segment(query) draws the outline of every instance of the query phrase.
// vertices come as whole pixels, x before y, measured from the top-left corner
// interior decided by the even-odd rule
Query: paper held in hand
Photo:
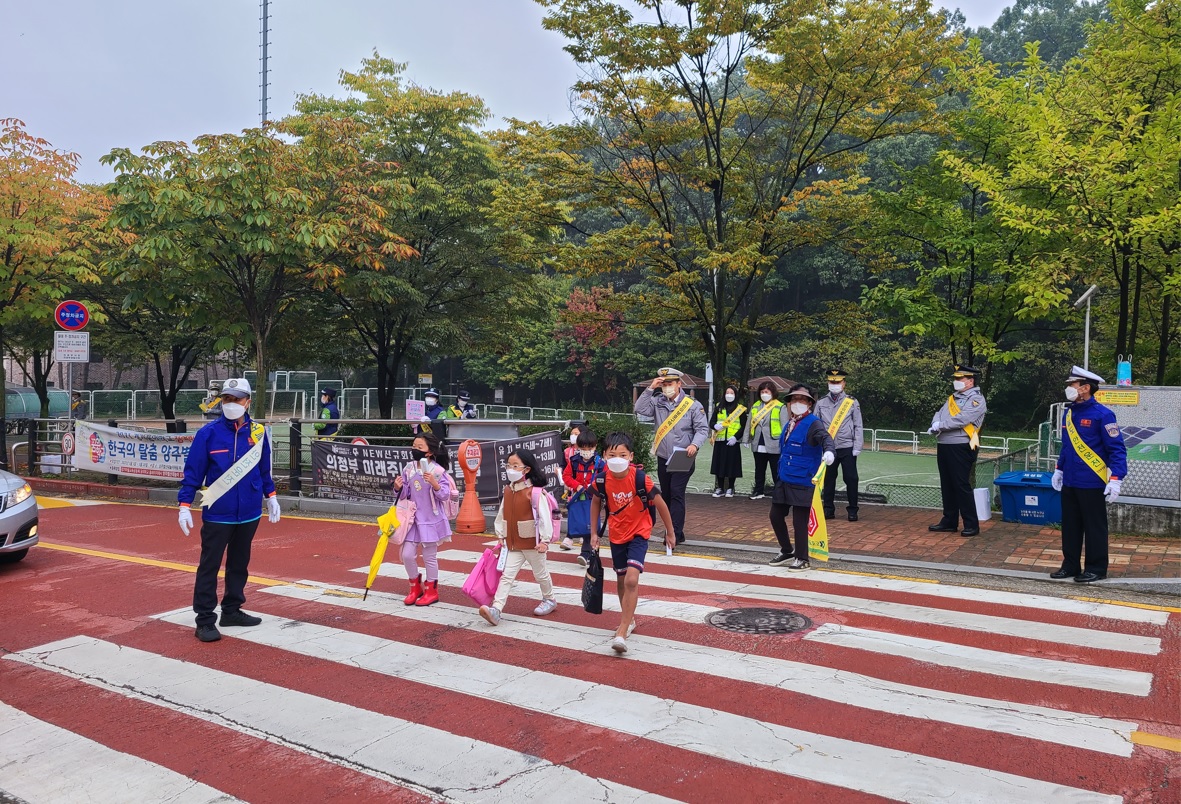
[[[694,458],[690,457],[686,449],[681,447],[675,447],[670,455],[666,465],[666,471],[684,473],[693,471],[694,465]]]

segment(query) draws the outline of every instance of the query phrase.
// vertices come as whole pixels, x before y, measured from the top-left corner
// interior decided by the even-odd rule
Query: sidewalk
[[[1061,567],[1061,540],[1058,528],[1003,522],[995,511],[992,519],[981,523],[981,535],[965,538],[956,533],[931,533],[926,528],[940,519],[940,512],[935,510],[861,504],[858,523],[847,522],[844,506],[838,505],[837,517],[828,523],[830,551],[834,555],[927,562],[957,566],[1048,573]],[[778,545],[769,522],[770,499],[751,500],[746,497],[718,498],[700,494],[689,494],[687,501],[685,532],[688,540],[774,547]],[[1109,542],[1109,578],[1181,579],[1181,538],[1112,535]]]

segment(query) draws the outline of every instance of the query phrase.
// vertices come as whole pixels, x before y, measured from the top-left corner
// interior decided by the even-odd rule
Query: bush
[[[631,437],[635,446],[635,462],[641,464],[650,464],[654,466],[655,462],[651,455],[651,448],[654,435],[654,427],[650,424],[642,423],[631,417],[614,417],[596,416],[592,415],[588,419],[588,425],[598,438],[601,446],[604,437],[608,434],[614,432],[625,432]]]

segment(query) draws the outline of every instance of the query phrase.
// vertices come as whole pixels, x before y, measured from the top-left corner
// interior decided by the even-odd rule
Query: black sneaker
[[[223,611],[220,618],[220,625],[224,627],[229,626],[257,626],[262,622],[262,618],[255,616],[249,615],[239,610],[234,610],[230,611]]]
[[[770,566],[781,566],[789,563],[793,558],[793,553],[785,553],[781,552],[768,562]]]
[[[221,640],[221,634],[213,624],[197,626],[195,631],[195,635],[201,642],[211,642]]]
[[[761,492],[754,492],[750,497],[751,500],[756,500],[765,498],[765,493]]]
[[[810,569],[810,562],[806,559],[796,559],[788,566],[789,570],[806,570]]]

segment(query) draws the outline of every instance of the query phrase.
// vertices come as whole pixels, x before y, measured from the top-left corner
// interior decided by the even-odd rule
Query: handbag
[[[415,501],[408,499],[399,499],[396,503],[395,508],[399,523],[390,537],[390,542],[397,546],[404,543],[410,529],[414,523],[417,507]],[[403,473],[403,493],[407,488],[408,481]]]
[[[498,547],[495,551],[490,548],[486,549],[465,581],[462,587],[462,592],[479,606],[490,605],[493,600],[503,572],[498,567],[499,556],[503,551]]]
[[[604,570],[598,551],[594,551],[588,559],[588,565],[585,572],[582,593],[582,601],[585,612],[601,615],[603,602]]]

